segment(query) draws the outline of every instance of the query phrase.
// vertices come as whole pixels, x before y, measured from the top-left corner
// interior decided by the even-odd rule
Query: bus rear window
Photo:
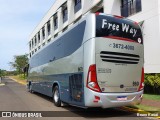
[[[116,18],[111,16],[97,15],[96,18],[96,37],[113,37],[129,39],[139,43],[143,44],[143,42],[142,33],[140,28],[139,25],[134,22],[130,21],[131,20]]]

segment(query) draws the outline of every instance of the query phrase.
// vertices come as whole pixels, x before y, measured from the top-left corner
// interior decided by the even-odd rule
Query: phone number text
[[[122,44],[112,43],[114,44],[109,46],[113,46],[113,48],[123,49],[130,50],[134,50],[134,46],[130,45],[126,45]]]

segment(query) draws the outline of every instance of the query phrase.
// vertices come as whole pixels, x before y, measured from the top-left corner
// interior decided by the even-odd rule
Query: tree
[[[2,70],[0,68],[0,78],[2,75]]]
[[[20,74],[24,73],[24,69],[28,64],[28,54],[23,55],[15,56],[14,57],[14,61],[9,63],[12,67],[16,69],[16,71]]]
[[[6,70],[4,70],[0,69],[0,77],[2,77],[6,76]]]

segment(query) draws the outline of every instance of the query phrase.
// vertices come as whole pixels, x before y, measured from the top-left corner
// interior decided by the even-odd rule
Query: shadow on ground
[[[118,117],[127,117],[125,116],[129,117],[136,116],[135,113],[129,112],[130,111],[125,111],[119,108],[109,108],[105,109],[99,108],[87,108],[89,109],[80,108],[68,105],[66,105],[62,107],[68,111],[50,111],[44,112],[44,116],[59,117],[78,117],[93,118],[97,118]],[[33,94],[37,95],[37,96],[47,100],[47,101],[52,102],[52,98],[49,97],[41,94],[39,93],[34,92]],[[43,115],[43,112],[42,113]]]

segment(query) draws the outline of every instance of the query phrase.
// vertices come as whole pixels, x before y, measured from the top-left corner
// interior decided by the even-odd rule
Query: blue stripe
[[[60,93],[60,97],[62,101],[67,103],[80,106],[84,106],[84,86],[83,77],[83,73],[78,72],[76,73],[61,74],[55,75],[37,76],[30,77],[30,80],[32,80],[32,87],[34,91],[41,93],[48,96],[52,97],[52,92],[53,84],[56,83],[59,85]]]

